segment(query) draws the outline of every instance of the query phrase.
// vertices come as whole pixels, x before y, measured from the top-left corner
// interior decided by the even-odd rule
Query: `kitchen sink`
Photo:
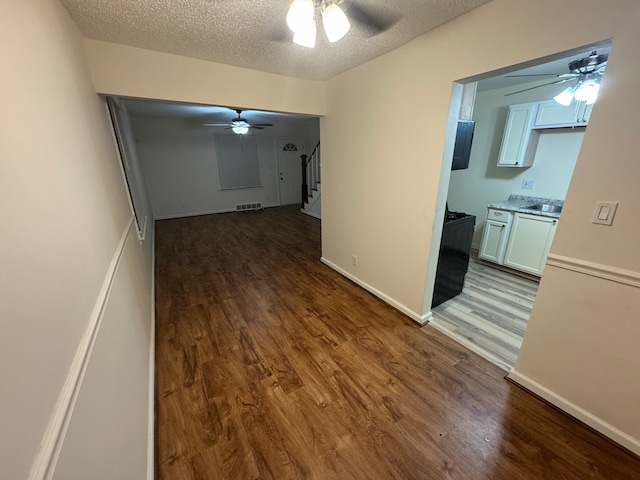
[[[559,213],[563,210],[561,205],[546,204],[534,204],[536,205],[531,205],[523,208],[533,210],[550,213]]]

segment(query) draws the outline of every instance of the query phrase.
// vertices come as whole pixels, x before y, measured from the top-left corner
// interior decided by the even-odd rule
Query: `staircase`
[[[310,156],[301,155],[302,169],[302,201],[301,212],[319,219],[321,218],[321,193],[320,174],[321,170],[320,157],[320,143],[319,141]]]

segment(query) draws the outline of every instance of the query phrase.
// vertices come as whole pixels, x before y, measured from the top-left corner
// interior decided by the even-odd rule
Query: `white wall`
[[[168,118],[133,117],[133,125],[145,178],[155,217],[159,219],[202,214],[234,211],[237,204],[260,202],[264,207],[279,205],[278,186],[278,167],[276,155],[276,137],[296,137],[302,139],[309,153],[310,144],[307,135],[314,130],[307,125],[317,125],[317,120],[302,120],[294,122],[282,122],[257,133],[259,162],[262,188],[220,190],[214,133],[227,133],[217,129],[202,127],[200,123]]]
[[[120,149],[124,150],[123,172],[125,172],[127,184],[130,194],[132,206],[136,219],[139,237],[144,238],[149,230],[150,238],[153,238],[154,216],[146,187],[146,184],[139,155],[138,147],[132,125],[131,117],[125,105],[118,98],[112,98],[114,111],[110,114],[115,116],[120,139]]]
[[[601,3],[596,1],[530,2],[495,0],[421,37],[399,49],[328,81],[327,115],[320,121],[323,151],[323,256],[340,270],[383,294],[418,317],[428,308],[437,255],[429,258],[429,249],[440,240],[442,212],[436,209],[441,176],[445,186],[450,178],[441,164],[450,165],[450,150],[445,149],[445,135],[455,120],[449,116],[452,82],[567,50],[613,38],[613,46],[600,94],[585,135],[551,253],[572,259],[562,269],[584,263],[595,265],[589,273],[625,269],[616,279],[635,278],[640,270],[638,249],[640,202],[637,187],[640,165],[629,153],[635,151],[640,103],[625,93],[639,87],[640,67],[635,60],[640,39],[640,4],[630,0]],[[633,440],[629,446],[640,453],[640,426],[638,422],[640,351],[623,348],[637,331],[638,301],[633,314],[612,308],[604,319],[599,312],[622,301],[632,290],[638,299],[637,287],[607,279],[605,274],[596,279],[608,296],[593,295],[593,276],[573,267],[568,278],[544,276],[515,371],[547,388],[545,397],[559,406],[576,405],[597,419],[599,429],[611,435],[617,428]],[[621,207],[612,228],[590,224],[593,211],[598,200],[620,200]],[[410,108],[412,122],[392,122],[405,116]],[[593,356],[603,360],[593,373]],[[351,255],[358,254],[359,266],[351,265]],[[593,328],[599,319],[601,328]]]
[[[496,166],[509,104],[549,100],[563,88],[565,85],[544,87],[505,98],[505,94],[523,88],[540,85],[539,81],[515,88],[511,87],[478,92],[476,96],[473,117],[476,123],[469,168],[451,172],[448,196],[448,203],[451,210],[462,211],[476,216],[476,227],[473,244],[479,245],[483,232],[487,204],[505,200],[512,194],[561,199],[565,198],[584,135],[585,128],[542,130],[532,167],[526,168],[506,168]],[[534,189],[522,189],[523,179],[534,180]]]
[[[125,243],[119,265],[114,273],[113,284],[107,300],[98,332],[65,436],[52,480],[85,480],[140,479],[151,478],[152,458],[147,458],[154,439],[150,436],[153,417],[150,413],[150,372],[149,367],[152,332],[150,321],[152,296],[149,286],[149,275],[145,260],[151,257],[138,240],[133,223]],[[139,307],[139,311],[132,310],[131,305]]]
[[[96,91],[116,96],[171,100],[212,105],[233,105],[240,108],[317,115],[324,115],[326,106],[325,82],[299,79],[206,61],[89,39],[84,39],[85,47]]]
[[[0,78],[0,99],[3,121],[0,130],[0,155],[2,167],[0,213],[4,226],[0,239],[0,380],[0,479],[25,479],[33,467],[33,478],[42,478],[43,472],[55,463],[54,446],[65,447],[65,418],[74,418],[73,393],[82,392],[82,362],[90,362],[84,380],[95,384],[101,381],[98,365],[104,357],[91,357],[90,337],[97,332],[96,345],[107,344],[107,350],[131,333],[134,322],[149,332],[151,316],[150,242],[128,244],[122,252],[121,239],[128,230],[132,216],[104,103],[95,94],[85,59],[82,38],[60,3],[42,0],[0,3],[0,49],[5,68]],[[131,422],[118,430],[122,449],[127,447],[141,428],[145,435],[138,450],[147,451],[149,363],[150,337],[136,343],[139,350],[132,356],[129,351],[119,360],[135,370],[135,380],[147,390],[139,395],[126,398],[118,414],[127,415]],[[134,278],[135,296],[108,295],[105,286],[111,284],[114,292],[122,290],[124,277],[114,276],[113,261],[123,252],[122,262]],[[140,458],[124,458],[108,447],[102,452],[135,472],[146,472],[146,452]],[[81,478],[105,478],[90,465],[94,457],[78,458],[72,454],[69,459],[78,460],[77,476]],[[101,317],[105,329],[110,324],[115,310],[124,329],[105,338],[96,328]],[[99,412],[97,404],[92,411],[103,428],[114,419],[115,412]],[[95,430],[83,441],[95,444],[100,441]],[[115,388],[126,387],[117,378],[106,384]]]

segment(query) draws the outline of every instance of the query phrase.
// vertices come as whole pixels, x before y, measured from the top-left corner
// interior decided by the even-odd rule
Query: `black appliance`
[[[475,216],[459,212],[450,212],[447,207],[445,215],[433,296],[432,301],[432,308],[460,294],[464,285],[464,279],[468,269],[469,257],[475,226]]]
[[[469,161],[475,126],[475,121],[467,120],[458,120],[458,123],[456,136],[452,164],[452,170],[468,169],[469,165]]]

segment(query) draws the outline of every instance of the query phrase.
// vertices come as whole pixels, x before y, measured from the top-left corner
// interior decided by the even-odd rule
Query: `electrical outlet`
[[[522,189],[533,189],[534,181],[533,179],[524,179],[522,182]]]
[[[352,258],[352,265],[357,266],[358,266],[358,257],[355,255],[353,255]]]

